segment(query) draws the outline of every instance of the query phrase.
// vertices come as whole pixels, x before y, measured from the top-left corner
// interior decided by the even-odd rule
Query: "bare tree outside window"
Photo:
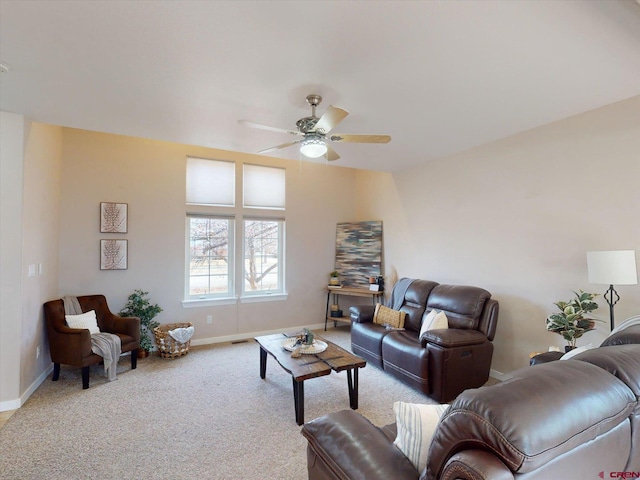
[[[245,238],[244,261],[245,269],[244,273],[245,281],[245,290],[258,291],[279,290],[278,270],[279,264],[279,243],[280,230],[278,221],[246,220],[244,231]]]
[[[230,220],[205,217],[190,217],[189,252],[190,257],[189,272],[189,295],[206,295],[214,293],[224,293],[229,291],[229,246]]]

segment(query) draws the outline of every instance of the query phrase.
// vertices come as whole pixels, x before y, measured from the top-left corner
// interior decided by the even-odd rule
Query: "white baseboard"
[[[37,378],[21,396],[21,397],[17,399],[0,402],[0,412],[14,410],[20,408],[51,373],[53,370],[53,363],[47,369],[40,374]]]
[[[301,330],[305,328],[312,330],[324,329],[324,323],[318,324],[285,328],[281,328],[274,330],[255,332],[208,338],[193,340],[191,341],[191,345],[195,346],[237,341],[251,339],[257,336],[260,336],[285,332],[293,332]],[[333,328],[333,324],[329,325],[330,321],[326,328]]]
[[[497,379],[501,381],[504,381],[509,379],[513,376],[510,374],[505,374],[501,372],[491,369],[490,372],[490,376]]]

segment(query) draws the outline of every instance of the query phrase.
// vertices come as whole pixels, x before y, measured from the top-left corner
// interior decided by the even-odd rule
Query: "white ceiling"
[[[297,119],[311,114],[304,97],[312,92],[324,96],[318,115],[330,104],[347,109],[351,114],[333,131],[339,133],[392,135],[389,145],[332,144],[342,158],[334,164],[365,169],[392,171],[463,150],[640,94],[640,7],[634,0],[462,1],[26,1],[0,0],[0,60],[12,68],[0,76],[0,109],[52,124],[252,153],[293,140],[289,135],[243,127],[236,122],[241,119],[293,130]],[[271,155],[299,160],[295,145]]]

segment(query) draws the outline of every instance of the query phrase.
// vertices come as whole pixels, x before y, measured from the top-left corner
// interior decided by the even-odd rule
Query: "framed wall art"
[[[339,273],[344,285],[346,286],[369,289],[369,277],[382,275],[382,221],[366,221],[362,222],[337,223],[336,240],[336,253],[335,268]]]
[[[126,270],[128,267],[128,244],[127,240],[102,239],[100,242],[100,270]]]
[[[100,204],[100,233],[127,233],[128,213],[128,204],[124,203],[102,202]]]

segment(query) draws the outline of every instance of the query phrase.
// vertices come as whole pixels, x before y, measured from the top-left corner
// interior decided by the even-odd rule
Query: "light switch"
[[[30,277],[34,277],[36,274],[36,265],[34,264],[30,264],[28,267],[28,276]]]

